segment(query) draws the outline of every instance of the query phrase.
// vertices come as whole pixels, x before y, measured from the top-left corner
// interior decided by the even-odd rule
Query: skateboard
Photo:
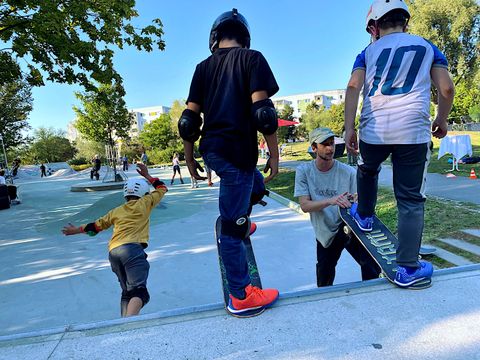
[[[225,308],[228,313],[236,317],[251,317],[259,315],[265,311],[265,308],[256,309],[246,313],[242,313],[241,315],[235,314],[228,311],[229,295],[228,281],[226,277],[226,272],[220,253],[220,248],[221,220],[220,215],[216,221],[214,230],[218,253],[218,257],[220,268],[221,278],[223,291],[224,303]],[[246,254],[248,266],[248,269],[252,285],[257,287],[262,288],[261,280],[253,250],[251,242],[250,237],[243,240],[246,248]]]
[[[349,209],[339,207],[339,212],[344,224],[344,233],[355,236],[368,252],[379,266],[381,268],[383,276],[393,283],[395,278],[397,268],[396,257],[396,251],[398,247],[398,240],[383,223],[374,215],[373,228],[371,232],[365,232],[360,229],[350,214]],[[418,282],[406,288],[409,289],[423,289],[431,286],[431,279],[427,279]]]

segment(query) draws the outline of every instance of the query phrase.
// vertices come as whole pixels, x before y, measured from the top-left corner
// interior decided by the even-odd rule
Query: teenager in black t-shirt
[[[190,173],[196,179],[203,179],[195,169],[193,154],[193,144],[201,136],[199,149],[207,166],[215,171],[220,178],[220,188],[219,203],[222,228],[220,239],[220,250],[229,285],[230,301],[227,310],[234,315],[242,315],[254,309],[269,307],[278,297],[278,289],[261,289],[251,286],[243,239],[249,235],[252,228],[249,219],[252,203],[258,202],[265,191],[265,184],[278,174],[278,150],[276,132],[278,126],[276,112],[270,99],[279,89],[273,74],[267,62],[261,53],[250,49],[250,33],[246,19],[234,9],[220,15],[213,24],[210,36],[210,48],[212,55],[197,65],[192,81],[187,102],[187,107],[179,121],[179,131],[184,140],[185,156]],[[258,158],[257,141],[257,131],[262,132],[272,153],[264,171],[272,171],[265,179],[256,168]]]

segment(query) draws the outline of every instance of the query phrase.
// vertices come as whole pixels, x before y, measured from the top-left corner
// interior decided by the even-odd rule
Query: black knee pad
[[[250,219],[247,215],[243,215],[232,221],[230,220],[226,220],[222,219],[221,222],[222,226],[221,231],[222,235],[232,236],[232,237],[244,239],[248,237],[250,233],[250,228],[251,224]]]
[[[121,298],[121,302],[122,302],[126,301],[127,302],[131,299],[130,292],[125,290],[123,290],[122,293]]]
[[[143,303],[143,307],[144,306],[149,302],[150,298],[150,296],[147,289],[145,288],[146,287],[140,286],[133,289],[128,292],[130,297],[130,298],[137,297],[141,299]]]

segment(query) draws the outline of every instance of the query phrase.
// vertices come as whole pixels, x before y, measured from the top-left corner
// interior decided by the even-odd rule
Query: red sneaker
[[[253,235],[257,229],[257,227],[256,223],[252,222],[251,223],[250,229],[249,233],[249,236]]]
[[[232,315],[239,316],[245,315],[248,313],[257,312],[261,313],[264,309],[269,307],[273,305],[278,298],[279,294],[278,290],[274,289],[261,289],[252,285],[248,285],[245,289],[246,295],[245,299],[241,300],[236,298],[230,294],[230,298],[229,303],[227,309]]]

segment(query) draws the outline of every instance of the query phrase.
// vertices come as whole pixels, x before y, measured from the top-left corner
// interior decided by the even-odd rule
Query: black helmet
[[[235,8],[230,11],[228,11],[221,14],[214,22],[210,33],[209,46],[210,50],[212,53],[218,48],[218,44],[225,34],[230,35],[234,35],[244,48],[250,48],[250,32],[248,23],[244,16],[242,15]]]

